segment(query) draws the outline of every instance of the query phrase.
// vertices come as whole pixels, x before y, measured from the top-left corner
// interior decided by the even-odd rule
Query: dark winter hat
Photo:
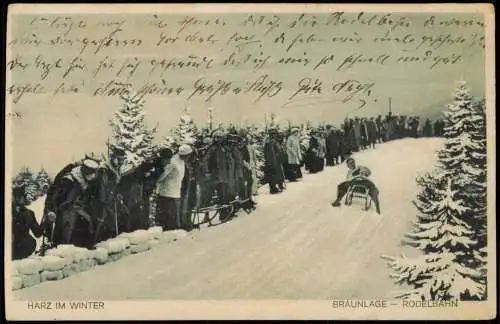
[[[158,156],[162,159],[168,159],[172,158],[173,154],[173,152],[172,150],[168,148],[164,148],[159,151]]]

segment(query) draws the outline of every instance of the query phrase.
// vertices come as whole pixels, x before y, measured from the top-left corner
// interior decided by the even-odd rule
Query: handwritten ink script
[[[485,40],[483,17],[472,15],[429,14],[357,13],[331,12],[314,14],[302,14],[164,15],[18,15],[14,17],[13,31],[7,45],[10,53],[7,64],[8,81],[6,91],[14,106],[30,96],[46,95],[50,97],[77,94],[99,97],[118,96],[133,89],[138,97],[179,97],[188,100],[195,98],[210,101],[222,97],[248,96],[252,105],[270,98],[279,97],[285,102],[307,98],[320,97],[361,108],[374,101],[381,86],[378,82],[379,77],[393,74],[396,80],[415,73],[439,75],[468,62],[474,55],[484,55]]]

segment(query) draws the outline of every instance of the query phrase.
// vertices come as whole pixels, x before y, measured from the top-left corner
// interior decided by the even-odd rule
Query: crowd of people
[[[181,144],[175,148],[162,148],[141,164],[125,173],[118,172],[124,160],[126,151],[115,150],[105,159],[101,160],[88,156],[80,161],[69,164],[57,174],[47,193],[42,221],[38,224],[32,212],[26,206],[21,189],[17,188],[13,193],[13,259],[20,259],[31,255],[35,248],[30,231],[37,237],[44,236],[44,248],[65,244],[91,248],[97,243],[125,232],[148,228],[153,225],[160,226],[165,230],[180,229],[190,230],[197,227],[192,218],[193,212],[203,207],[233,204],[246,210],[253,210],[257,206],[253,196],[258,195],[260,186],[267,183],[270,194],[278,194],[286,190],[286,182],[300,181],[303,176],[302,170],[312,173],[322,172],[326,166],[334,166],[343,162],[355,152],[375,147],[376,144],[405,137],[442,136],[444,122],[440,120],[433,123],[428,119],[421,126],[419,117],[395,116],[390,114],[384,117],[346,119],[338,128],[332,125],[317,126],[306,130],[302,127],[290,127],[284,130],[270,125],[260,137],[246,131],[216,129],[193,145]],[[219,213],[221,221],[230,220],[237,212],[238,208]],[[154,221],[149,217],[154,213]]]

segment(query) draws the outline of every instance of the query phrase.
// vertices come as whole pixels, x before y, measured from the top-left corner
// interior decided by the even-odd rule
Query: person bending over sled
[[[342,199],[352,185],[358,185],[363,186],[369,189],[369,194],[375,205],[377,213],[380,214],[380,206],[378,196],[378,190],[374,183],[367,178],[371,175],[371,171],[367,167],[361,166],[356,166],[356,162],[353,158],[349,158],[345,161],[349,169],[346,179],[348,179],[337,186],[337,197],[335,201],[330,204],[334,207],[339,207]]]

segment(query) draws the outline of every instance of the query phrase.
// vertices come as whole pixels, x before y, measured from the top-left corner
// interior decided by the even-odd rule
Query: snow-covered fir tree
[[[198,130],[194,122],[186,109],[182,115],[181,114],[180,120],[176,127],[171,131],[170,135],[165,137],[164,145],[170,149],[177,150],[180,145],[184,144],[193,145],[197,142],[198,138]]]
[[[36,181],[36,177],[32,170],[26,167],[24,167],[14,178],[12,181],[12,188],[17,188],[15,187],[23,188],[25,192],[25,198],[28,202],[32,202],[36,200],[39,196],[38,191],[38,187]]]
[[[38,173],[36,176],[35,181],[37,188],[37,193],[39,197],[45,195],[51,183],[51,179],[49,175],[43,167]]]
[[[457,191],[454,187],[450,178],[443,188],[435,188],[432,195],[428,195],[422,192],[421,199],[415,203],[420,213],[414,231],[408,234],[406,243],[415,247],[424,252],[421,256],[414,258],[407,258],[404,254],[399,257],[386,257],[389,261],[389,265],[393,270],[391,277],[395,279],[396,283],[414,286],[409,291],[401,293],[398,297],[411,298],[426,300],[479,299],[484,298],[486,288],[482,273],[476,266],[479,261],[474,249],[477,243],[474,238],[474,229],[462,219],[468,208],[464,206],[464,202],[457,197]]]
[[[113,132],[114,141],[109,145],[110,153],[114,150],[118,148],[125,151],[125,160],[120,171],[125,172],[141,164],[146,159],[152,155],[154,149],[153,140],[155,129],[148,129],[145,120],[145,112],[143,108],[143,102],[135,98],[133,94],[128,94],[122,97],[123,102],[121,108],[115,112],[114,117],[110,122]]]
[[[423,299],[485,299],[487,295],[486,288],[486,251],[485,247],[486,209],[486,140],[484,106],[474,102],[469,90],[464,82],[459,82],[455,94],[446,114],[444,135],[445,139],[444,148],[438,152],[438,165],[433,172],[416,180],[421,189],[414,203],[418,211],[418,220],[413,231],[407,235],[406,243],[420,250],[422,256],[417,258],[397,257],[388,257],[389,265],[394,271],[391,275],[398,283],[411,285],[414,289],[400,296],[405,297],[411,296]]]
[[[449,105],[445,115],[444,137],[446,138],[445,147],[439,153],[441,167],[444,171],[444,176],[452,178],[459,188],[459,197],[464,200],[469,208],[469,212],[466,216],[468,221],[474,227],[479,244],[486,245],[486,168],[487,164],[486,141],[486,122],[484,101],[475,102],[466,83],[463,81],[458,83],[453,99],[453,103]]]

